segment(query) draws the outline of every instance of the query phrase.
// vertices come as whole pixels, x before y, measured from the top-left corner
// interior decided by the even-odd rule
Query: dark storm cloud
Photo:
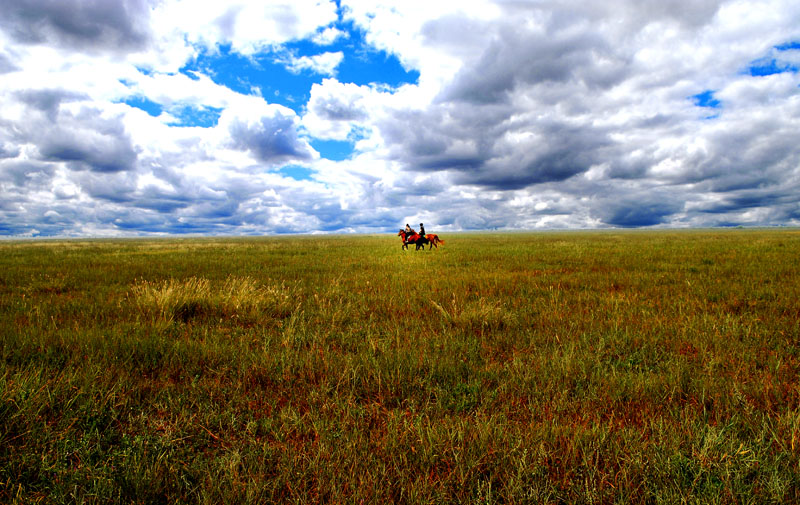
[[[669,217],[683,210],[683,203],[671,195],[658,191],[630,195],[626,195],[622,191],[618,198],[602,198],[594,206],[594,214],[602,220],[607,225],[619,227],[643,227],[663,224],[669,221]]]
[[[654,165],[652,158],[643,156],[628,156],[622,155],[615,159],[609,160],[609,167],[606,174],[610,178],[635,180],[640,179],[645,177],[650,169]]]
[[[20,144],[31,143],[37,147],[41,160],[53,162],[66,162],[70,168],[77,170],[88,170],[98,172],[118,172],[135,169],[138,155],[120,117],[105,117],[101,111],[83,106],[77,113],[60,111],[59,106],[66,101],[79,99],[81,95],[55,90],[20,92],[19,97],[33,110],[41,112],[43,116],[29,115],[26,122],[15,128],[15,141]]]
[[[11,124],[5,129],[9,142],[3,145],[2,154],[8,157],[20,155],[19,146],[28,144],[36,147],[35,157],[40,161],[66,164],[71,169],[108,173],[135,170],[138,155],[120,117],[107,115],[95,108],[83,106],[64,110],[63,104],[87,99],[84,94],[58,89],[35,89],[14,92],[13,96],[27,107],[24,120]]]
[[[55,170],[54,166],[51,164],[25,160],[11,160],[0,163],[0,181],[6,181],[11,183],[18,188],[27,188],[33,190],[39,190],[47,188],[50,184]]]
[[[474,64],[467,67],[458,74],[449,88],[445,89],[439,99],[443,101],[459,101],[478,104],[505,102],[511,92],[521,87],[533,86],[541,83],[554,84],[569,82],[580,82],[589,89],[610,87],[627,77],[629,61],[613,51],[608,42],[593,32],[570,30],[552,32],[530,31],[513,24],[506,24],[497,29],[497,36]],[[604,60],[604,65],[598,65],[597,60]]]
[[[133,50],[142,48],[148,39],[148,27],[150,6],[147,0],[14,0],[3,4],[3,14],[0,18],[0,28],[18,42],[25,44],[50,44],[92,52],[105,49],[118,50]]]
[[[510,110],[506,107],[455,107],[449,104],[439,104],[431,107],[424,111],[398,111],[390,117],[378,124],[383,137],[390,148],[391,157],[401,161],[413,170],[434,171],[455,169],[462,170],[477,169],[493,156],[492,151],[494,143],[504,132],[502,124],[508,117]]]
[[[192,210],[191,215],[194,217],[216,220],[220,220],[224,218],[231,218],[237,215],[238,209],[239,211],[240,201],[236,199],[230,198],[223,201],[213,202],[201,202]]]
[[[493,189],[514,190],[537,184],[564,180],[587,171],[594,165],[603,161],[614,145],[606,130],[590,125],[575,125],[562,120],[533,118],[510,119],[511,111],[506,111],[508,115],[498,114],[504,107],[458,107],[451,104],[441,104],[425,112],[415,112],[399,115],[381,125],[382,133],[392,147],[392,154],[410,169],[424,172],[451,171],[457,184],[475,184]]]
[[[57,201],[41,201],[36,198],[31,198],[30,192],[16,194],[7,192],[2,196],[0,208],[3,217],[2,221],[5,226],[5,231],[0,232],[9,235],[69,236],[71,229],[74,233],[75,226],[92,221],[95,206],[95,202],[86,202],[82,205],[77,206],[70,203],[65,203]]]
[[[704,0],[688,6],[682,1],[634,1],[601,4],[539,3],[510,2],[501,4],[508,14],[501,23],[470,21],[468,32],[476,34],[458,46],[464,34],[453,17],[429,22],[422,30],[427,42],[464,57],[462,69],[443,87],[433,105],[423,110],[399,111],[378,124],[392,158],[408,170],[425,173],[444,172],[455,185],[477,186],[488,191],[537,191],[544,187],[574,201],[595,194],[592,206],[576,205],[572,211],[611,226],[632,227],[676,224],[687,220],[687,212],[698,220],[698,212],[688,210],[687,203],[707,200],[706,194],[724,195],[718,212],[742,211],[768,204],[768,200],[740,194],[751,188],[773,188],[784,183],[800,162],[791,108],[747,119],[731,116],[727,107],[769,105],[780,99],[781,88],[760,88],[758,82],[726,95],[714,117],[689,108],[693,92],[676,91],[689,83],[685,68],[643,75],[646,65],[637,53],[641,46],[630,43],[657,22],[685,41],[714,20],[721,2]],[[489,226],[491,213],[477,213],[458,225],[465,227]],[[605,181],[600,198],[590,180]],[[669,55],[652,53],[670,64]],[[789,205],[782,200],[771,205]]]
[[[127,172],[109,173],[87,172],[79,172],[74,174],[74,180],[85,193],[93,198],[115,203],[120,204],[129,204],[135,201],[136,179],[135,174]]]
[[[563,181],[575,175],[583,173],[604,159],[603,151],[612,144],[603,131],[589,126],[578,127],[556,122],[546,122],[542,124],[533,124],[526,128],[526,133],[532,132],[536,133],[537,141],[521,142],[512,146],[504,145],[496,148],[493,153],[494,157],[486,163],[488,169],[463,175],[463,180],[468,183],[479,184],[505,190],[519,189],[536,184]]]
[[[253,153],[260,161],[272,164],[282,163],[294,160],[307,160],[312,158],[306,143],[298,137],[296,122],[293,117],[277,114],[272,117],[264,117],[254,124],[238,120],[234,120],[229,129],[232,145],[236,149],[247,150]]]
[[[573,29],[586,18],[558,11],[549,25],[533,28],[524,23],[503,22],[471,29],[487,40],[478,57],[467,58],[467,63],[439,95],[434,105],[423,111],[401,112],[378,125],[393,157],[415,172],[450,171],[456,184],[476,185],[495,190],[516,190],[540,184],[562,181],[586,172],[596,165],[610,160],[619,150],[611,139],[613,131],[595,124],[591,115],[597,100],[592,96],[623,81],[630,73],[630,57],[596,31]],[[460,33],[450,18],[425,25],[425,33],[433,42],[448,45]],[[521,96],[526,106],[518,105]]]
[[[159,188],[151,187],[146,187],[138,194],[134,203],[137,207],[156,211],[160,213],[169,213],[179,209],[185,208],[193,204],[193,200],[186,195],[173,192],[168,192]]]
[[[100,223],[109,225],[122,230],[138,231],[156,233],[160,233],[169,232],[173,227],[169,219],[157,213],[147,211],[138,209],[127,209],[123,208],[112,212],[104,212],[99,214],[98,219]]]
[[[702,136],[706,141],[704,150],[698,153],[673,153],[674,157],[681,161],[682,169],[667,179],[675,184],[697,184],[701,189],[717,193],[726,193],[755,188],[778,186],[785,184],[787,177],[800,162],[800,152],[797,148],[797,133],[792,121],[787,121],[779,117],[764,119],[757,119],[737,124],[737,128],[719,128]]]
[[[46,114],[51,121],[54,120],[62,103],[82,100],[88,98],[86,94],[71,92],[66,90],[56,89],[39,89],[35,90],[25,90],[14,93],[20,101]]]
[[[133,169],[137,158],[137,154],[131,143],[129,138],[105,131],[91,130],[81,130],[77,131],[60,128],[51,130],[38,144],[39,151],[43,159],[50,161],[59,161],[68,162],[71,168],[79,170],[86,169],[97,172],[119,172]]]
[[[713,214],[721,214],[757,208],[768,207],[778,207],[786,205],[796,205],[796,188],[780,188],[782,189],[756,190],[747,190],[727,195],[719,202],[700,206],[697,210],[701,212]]]

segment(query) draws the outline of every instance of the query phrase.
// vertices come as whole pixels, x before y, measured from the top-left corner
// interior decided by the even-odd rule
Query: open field
[[[435,251],[402,252],[395,236],[0,242],[0,502],[37,503],[588,503],[800,503],[800,231],[732,230],[728,231],[576,232],[442,235],[447,245]]]

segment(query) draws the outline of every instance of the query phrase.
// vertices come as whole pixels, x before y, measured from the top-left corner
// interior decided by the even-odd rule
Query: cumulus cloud
[[[344,56],[342,52],[327,52],[311,56],[291,57],[286,62],[287,68],[296,73],[306,70],[325,75],[334,75],[336,68],[341,62]]]
[[[30,188],[39,190],[47,187],[52,179],[55,170],[52,165],[44,163],[32,161],[21,161],[15,160],[0,163],[0,171],[3,175],[3,181],[18,188]]]
[[[119,50],[128,51],[143,47],[148,42],[150,3],[145,0],[100,1],[62,0],[56,2],[45,0],[16,0],[3,5],[4,14],[0,19],[0,26],[13,40],[25,44],[48,44],[71,47],[80,50],[94,52],[100,50]]]
[[[156,8],[154,26],[159,34],[183,36],[190,42],[212,49],[221,44],[230,44],[232,49],[244,55],[252,55],[273,45],[316,35],[317,29],[328,25],[337,19],[335,2],[323,0],[281,0],[266,2],[255,0],[241,0],[204,4],[200,9],[194,0],[180,0],[163,3]]]
[[[282,164],[291,161],[300,161],[312,159],[312,153],[306,142],[299,138],[295,118],[278,113],[269,117],[261,117],[254,121],[250,121],[234,118],[230,121],[229,130],[232,147],[252,152],[259,161],[272,165]]]
[[[344,38],[349,38],[348,33],[334,27],[328,27],[315,34],[312,39],[315,44],[320,45],[328,45],[332,44],[338,40]]]
[[[393,230],[407,222],[424,221],[431,230],[760,225],[800,225],[800,149],[796,141],[800,104],[800,5],[782,0],[614,1],[604,2],[409,1],[390,4],[365,0],[268,2],[237,0],[198,7],[192,0],[64,0],[21,0],[4,7],[0,30],[0,235],[83,235],[291,233]],[[372,85],[383,76],[353,74],[377,56],[397,59],[404,69],[420,73],[415,83]],[[307,87],[281,106],[260,89],[279,88],[273,65],[282,65]],[[326,144],[354,147],[340,162],[325,158]]]
[[[50,162],[66,162],[73,168],[79,170],[86,169],[99,172],[117,172],[133,169],[137,159],[137,153],[120,117],[105,115],[97,109],[82,106],[75,112],[60,110],[60,104],[64,101],[80,98],[80,95],[50,90],[21,93],[20,97],[23,102],[29,105],[29,110],[38,109],[41,113],[38,118],[36,113],[30,115],[24,129],[18,129],[15,139],[18,144],[24,144],[36,148],[31,157]]]
[[[684,202],[665,191],[646,192],[635,189],[629,193],[624,191],[619,197],[610,198],[602,197],[594,204],[593,214],[599,217],[602,222],[612,226],[623,227],[637,227],[658,225],[667,223],[676,213],[682,210]]]
[[[303,123],[313,136],[318,138],[344,140],[355,130],[365,127],[370,116],[369,105],[380,99],[380,92],[366,86],[361,86],[351,83],[342,83],[334,79],[325,79],[319,84],[315,84],[311,87],[310,96],[307,106],[307,112],[303,118]]]
[[[454,184],[475,185],[490,190],[536,192],[557,187],[564,196],[579,201],[602,183],[604,190],[615,194],[611,199],[595,199],[585,210],[573,209],[568,223],[579,225],[639,226],[695,224],[702,218],[688,214],[681,200],[702,199],[703,193],[720,194],[791,182],[798,152],[785,141],[797,117],[797,71],[789,71],[791,56],[778,55],[784,63],[770,64],[776,75],[756,78],[741,71],[765,51],[773,58],[781,41],[796,39],[788,19],[798,19],[798,8],[775,3],[772,14],[782,29],[749,45],[740,41],[734,50],[722,52],[723,42],[743,34],[743,19],[751,14],[750,9],[723,2],[702,2],[689,9],[671,2],[647,5],[621,2],[581,9],[565,4],[507,4],[507,16],[483,21],[458,15],[484,45],[476,55],[463,55],[452,41],[456,33],[452,16],[426,21],[418,33],[462,62],[451,80],[444,82],[429,108],[397,110],[376,123],[393,159],[412,171],[447,173]],[[690,97],[706,90],[713,85],[722,109],[701,110]],[[364,25],[374,26],[391,16],[380,9],[358,4]],[[653,44],[644,39],[657,27],[667,32]],[[405,47],[385,39],[394,51],[402,53]],[[643,195],[659,195],[655,204]],[[771,109],[770,104],[781,104],[782,110]],[[413,46],[408,57],[418,57]]]

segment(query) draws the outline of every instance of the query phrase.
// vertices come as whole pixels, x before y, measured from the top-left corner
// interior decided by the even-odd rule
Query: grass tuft
[[[213,283],[207,278],[192,277],[182,280],[171,278],[166,280],[154,282],[139,280],[131,288],[136,304],[143,313],[148,314],[163,322],[181,321],[185,322],[191,319],[216,318],[236,319],[242,322],[251,322],[272,318],[284,318],[291,313],[295,302],[290,289],[284,284],[263,285],[250,277],[228,276],[224,282]]]

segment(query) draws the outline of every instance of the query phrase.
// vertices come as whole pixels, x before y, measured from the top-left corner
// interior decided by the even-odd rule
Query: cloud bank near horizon
[[[576,2],[435,2],[381,2],[356,0],[240,1],[202,6],[187,0],[46,1],[20,0],[7,9],[0,25],[0,236],[127,236],[151,234],[255,234],[388,231],[423,220],[431,230],[641,227],[800,226],[800,4],[781,0],[674,2],[615,0],[599,6]]]

